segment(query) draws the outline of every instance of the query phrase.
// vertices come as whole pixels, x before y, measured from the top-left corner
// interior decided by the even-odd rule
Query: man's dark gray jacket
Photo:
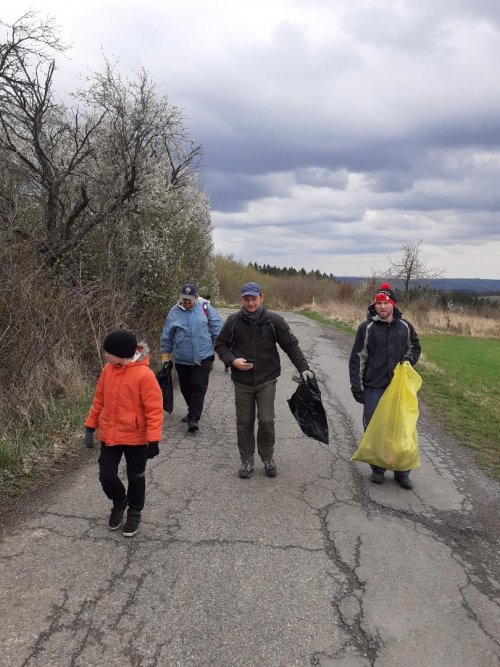
[[[361,391],[366,387],[386,388],[392,379],[394,369],[399,362],[407,360],[414,366],[420,355],[421,349],[418,337],[411,323],[404,319],[398,309],[394,307],[393,320],[389,324],[379,319],[373,305],[369,308],[367,320],[359,326],[350,357],[349,368],[351,386],[352,392]]]
[[[242,308],[238,313],[230,315],[227,319],[215,342],[215,351],[226,366],[231,366],[232,379],[236,382],[256,385],[276,379],[281,373],[280,359],[277,344],[282,348],[300,373],[308,369],[308,364],[299,346],[297,339],[291,331],[289,326],[282,316],[268,310],[264,307],[260,317],[256,319],[249,317]],[[230,365],[235,358],[253,359],[253,369],[246,371],[241,371]]]

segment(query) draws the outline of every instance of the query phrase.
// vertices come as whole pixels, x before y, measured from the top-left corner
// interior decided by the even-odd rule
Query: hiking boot
[[[394,478],[401,488],[408,490],[411,490],[413,487],[413,485],[409,477],[410,476],[398,476]]]
[[[191,433],[195,432],[199,430],[199,426],[197,421],[192,420],[188,422],[188,432],[192,432]]]
[[[124,537],[132,537],[138,532],[141,519],[141,512],[136,510],[129,509],[127,515],[127,519],[122,531]]]
[[[252,459],[247,459],[243,461],[240,468],[238,474],[240,478],[250,478],[253,472],[254,468],[254,464]]]
[[[376,471],[372,471],[371,476],[371,482],[379,485],[384,483],[384,472]]]
[[[184,416],[181,420],[182,423],[188,423],[190,421],[190,417],[188,413],[187,415]]]
[[[108,524],[110,530],[116,530],[120,528],[122,524],[125,510],[127,506],[126,500],[119,503],[115,503],[112,508],[109,519]]]
[[[277,468],[275,463],[273,459],[272,458],[264,460],[265,475],[269,477],[276,477],[277,473]]]

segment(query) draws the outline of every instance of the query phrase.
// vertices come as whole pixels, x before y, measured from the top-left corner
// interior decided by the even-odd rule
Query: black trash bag
[[[301,380],[295,392],[288,401],[291,412],[297,421],[303,433],[309,437],[329,445],[329,440],[328,427],[326,415],[321,398],[321,393],[315,378],[306,380]]]
[[[173,364],[172,360],[164,363],[156,375],[156,378],[162,391],[163,397],[163,408],[167,413],[171,414],[173,410],[173,399],[174,401],[172,374]]]

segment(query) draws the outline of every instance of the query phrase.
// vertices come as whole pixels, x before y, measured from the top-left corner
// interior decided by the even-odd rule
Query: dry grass
[[[454,334],[483,338],[500,338],[500,315],[496,318],[491,318],[478,315],[469,314],[465,311],[461,312],[447,311],[433,309],[425,313],[413,312],[410,308],[406,314],[417,330],[426,333],[446,332]]]
[[[414,326],[418,333],[424,334],[435,333],[447,333],[482,338],[500,338],[500,312],[498,317],[486,317],[469,313],[464,310],[458,312],[442,310],[435,308],[422,307],[422,302],[416,302],[404,310],[404,315]],[[359,324],[366,319],[367,309],[351,303],[332,301],[319,304],[314,301],[303,308],[316,312],[329,319],[333,319],[343,322],[356,329]]]

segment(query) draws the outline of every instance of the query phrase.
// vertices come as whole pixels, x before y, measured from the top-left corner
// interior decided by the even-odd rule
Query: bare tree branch
[[[444,270],[440,268],[430,267],[421,257],[421,250],[422,240],[419,241],[407,242],[401,244],[401,256],[396,259],[387,258],[390,265],[385,275],[388,279],[395,280],[399,280],[403,282],[405,294],[409,291],[411,281],[427,280],[442,277]]]

